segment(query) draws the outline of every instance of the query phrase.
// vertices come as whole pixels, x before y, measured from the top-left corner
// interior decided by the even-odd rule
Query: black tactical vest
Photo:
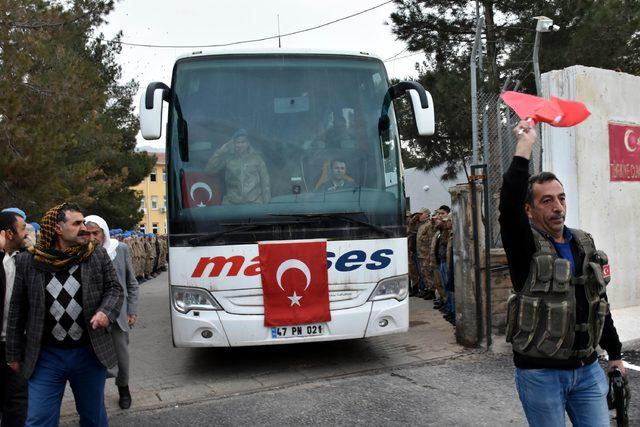
[[[529,357],[560,359],[588,357],[598,344],[601,336],[605,318],[609,310],[609,305],[605,298],[605,288],[610,278],[605,278],[602,267],[608,263],[606,254],[596,249],[592,238],[588,233],[575,229],[570,230],[581,252],[585,253],[582,271],[576,271],[576,277],[572,277],[570,261],[559,258],[553,244],[532,227],[533,236],[537,250],[532,257],[529,274],[521,291],[510,295],[507,304],[507,320],[506,341],[512,343],[514,351]],[[588,306],[588,323],[576,323],[576,284],[583,284]],[[586,348],[573,348],[576,331],[588,332],[589,338]],[[576,259],[576,269],[579,264]]]

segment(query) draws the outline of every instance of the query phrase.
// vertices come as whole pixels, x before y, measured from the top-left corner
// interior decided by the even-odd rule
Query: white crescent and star
[[[302,296],[298,296],[295,291],[294,291],[292,296],[288,296],[288,297],[291,301],[291,307],[295,306],[293,305],[301,306],[300,301],[303,297]]]
[[[629,143],[630,137],[634,132],[633,130],[629,129],[625,132],[624,139],[624,144],[626,149],[630,152],[634,152],[637,150],[638,146],[640,143],[640,136],[636,141],[636,145],[632,148]]]
[[[207,191],[209,197],[206,201],[206,202],[210,201],[213,197],[213,191],[207,183],[200,181],[193,184],[192,185],[190,189],[190,193],[191,199],[195,201],[194,195],[195,191],[199,189],[203,189]],[[207,206],[206,205],[204,201],[200,201],[200,203],[196,206],[201,207]]]
[[[305,276],[306,281],[304,291],[310,286],[311,282],[311,273],[309,267],[303,262],[297,259],[290,259],[282,262],[278,268],[276,274],[276,281],[281,290],[285,292],[285,290],[282,284],[282,277],[287,270],[292,269],[296,269],[302,272]],[[292,295],[287,297],[291,302],[291,307],[295,306],[293,305],[301,306],[300,301],[303,297],[298,295],[294,290]]]
[[[297,259],[290,259],[281,263],[277,270],[276,275],[276,280],[279,287],[284,291],[282,284],[282,277],[287,270],[292,269],[298,269],[304,274],[306,279],[305,290],[310,286],[311,280],[311,273],[308,266],[303,262]]]

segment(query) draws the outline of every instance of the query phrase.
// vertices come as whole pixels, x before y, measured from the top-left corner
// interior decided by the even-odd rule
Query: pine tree
[[[559,31],[543,34],[539,59],[542,73],[578,64],[621,71],[636,75],[640,73],[640,0],[584,0],[484,1],[478,2],[462,0],[396,0],[397,10],[391,17],[395,36],[407,43],[409,51],[425,53],[427,59],[419,67],[419,81],[432,93],[436,109],[437,133],[433,138],[418,137],[405,119],[400,118],[402,139],[408,140],[412,149],[423,155],[421,167],[429,169],[446,162],[448,175],[458,170],[462,159],[471,155],[470,84],[470,51],[475,34],[476,10],[486,20],[483,33],[484,59],[484,80],[479,83],[483,89],[498,93],[507,78],[522,80],[520,89],[535,94],[534,77],[532,73],[531,60],[535,35],[535,16],[549,16],[559,27]]]
[[[0,127],[0,206],[18,206],[24,209],[32,220],[36,220],[50,207],[63,201],[79,202],[87,212],[103,214],[113,227],[131,227],[140,220],[139,196],[128,188],[138,183],[150,172],[154,159],[134,151],[138,122],[133,114],[132,97],[138,88],[135,82],[120,83],[121,70],[115,59],[119,51],[118,43],[106,43],[91,37],[113,7],[113,1],[79,0],[71,2],[48,1],[6,0],[0,6]]]

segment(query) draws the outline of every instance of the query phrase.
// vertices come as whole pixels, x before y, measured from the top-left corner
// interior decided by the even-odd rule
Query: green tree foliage
[[[139,221],[139,196],[129,188],[143,180],[156,160],[143,153],[134,152],[138,122],[133,113],[133,96],[138,89],[135,81],[120,84],[121,70],[115,59],[120,50],[119,44],[99,41],[92,37],[95,30],[113,8],[113,1],[79,0],[65,2],[42,0],[5,0],[0,5],[0,176],[0,206],[20,206],[35,221],[50,207],[63,201],[73,201],[82,205],[87,212],[103,215],[113,227],[131,227]]]
[[[401,134],[412,150],[422,155],[421,167],[428,169],[447,162],[447,173],[453,173],[461,164],[460,160],[471,155],[470,84],[470,51],[475,34],[476,7],[485,20],[483,35],[484,68],[483,79],[478,83],[482,88],[497,93],[508,78],[521,81],[520,89],[535,94],[535,85],[531,62],[535,32],[535,16],[548,16],[560,27],[558,31],[543,34],[539,56],[541,72],[581,65],[617,70],[636,75],[640,74],[640,0],[545,0],[523,1],[519,0],[497,1],[437,0],[396,0],[397,11],[392,15],[393,30],[399,39],[406,42],[409,51],[424,52],[427,59],[419,67],[419,81],[432,93],[436,108],[437,132],[434,138],[419,138],[405,120],[401,119]]]

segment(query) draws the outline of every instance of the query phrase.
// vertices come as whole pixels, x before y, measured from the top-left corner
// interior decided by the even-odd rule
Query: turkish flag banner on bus
[[[304,324],[326,322],[331,320],[329,305],[326,241],[314,241],[276,242],[259,243],[258,248],[264,302],[265,326],[284,326]]]
[[[202,172],[188,171],[181,171],[180,177],[181,181],[183,208],[205,207],[220,204],[222,199],[221,184],[219,175]]]

